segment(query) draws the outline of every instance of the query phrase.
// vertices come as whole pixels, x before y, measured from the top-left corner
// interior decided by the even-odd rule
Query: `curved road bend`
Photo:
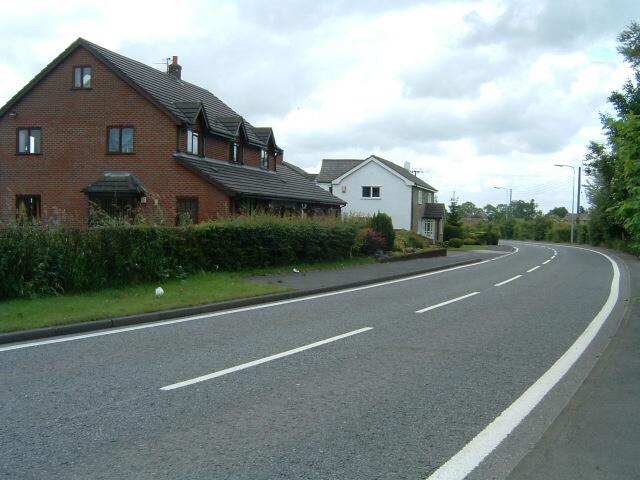
[[[485,429],[549,369],[580,336],[609,299],[615,267],[599,253],[567,247],[517,244],[518,252],[478,264],[352,290],[170,322],[0,347],[0,396],[3,422],[0,432],[0,477],[21,479],[184,478],[270,479],[275,478],[361,479],[437,479],[444,465],[472,478],[487,467],[496,478],[505,477],[534,441],[524,421],[496,448],[485,438],[486,455],[461,458],[460,450]],[[554,410],[538,405],[539,424],[548,424],[566,399]]]

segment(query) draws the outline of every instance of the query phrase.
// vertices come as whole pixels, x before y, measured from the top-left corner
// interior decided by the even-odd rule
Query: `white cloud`
[[[179,54],[184,78],[211,90],[255,125],[272,125],[287,159],[313,171],[319,169],[321,158],[344,157],[363,158],[373,152],[401,164],[409,160],[422,177],[441,191],[440,199],[447,201],[454,190],[461,201],[471,200],[481,205],[501,202],[504,192],[492,188],[500,185],[514,189],[514,199],[533,195],[546,211],[561,202],[567,207],[566,180],[553,163],[579,163],[589,140],[600,136],[598,112],[607,109],[606,97],[629,77],[629,69],[621,64],[615,50],[615,37],[640,11],[640,4],[632,0],[563,1],[491,0],[366,2],[366,8],[347,0],[262,2],[258,0],[216,1],[97,2],[73,0],[62,3],[34,0],[27,11],[18,3],[3,5],[0,71],[0,104],[7,100],[79,35],[151,65],[166,57]]]

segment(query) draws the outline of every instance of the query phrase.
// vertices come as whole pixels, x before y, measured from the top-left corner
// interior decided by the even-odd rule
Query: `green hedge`
[[[353,225],[338,221],[320,221],[280,218],[257,219],[239,219],[187,227],[162,227],[140,226],[103,227],[84,230],[52,229],[39,226],[10,226],[0,229],[0,298],[46,295],[95,289],[182,276],[195,271],[235,270],[288,264],[292,263],[343,259],[350,255],[357,229]]]

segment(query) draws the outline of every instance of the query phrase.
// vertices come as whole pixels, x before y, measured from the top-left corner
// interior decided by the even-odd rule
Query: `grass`
[[[485,250],[489,247],[485,245],[464,245],[459,248],[456,248],[448,247],[447,250],[452,251],[457,251],[478,250]]]
[[[185,279],[142,284],[132,286],[81,293],[31,299],[16,299],[0,302],[0,332],[8,332],[116,317],[255,296],[286,291],[290,289],[281,286],[251,282],[243,277],[253,275],[262,275],[289,272],[294,268],[303,271],[337,268],[375,262],[370,258],[355,258],[349,260],[296,265],[281,267],[270,267],[230,273],[226,272],[202,273],[194,274]],[[157,286],[162,286],[165,292],[164,296],[156,297],[154,292]]]

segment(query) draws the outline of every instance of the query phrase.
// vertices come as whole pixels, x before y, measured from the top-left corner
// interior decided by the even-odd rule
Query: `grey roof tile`
[[[86,193],[102,194],[119,193],[144,193],[145,189],[144,186],[136,176],[129,172],[106,172],[88,186],[81,190]]]
[[[291,200],[303,202],[336,205],[343,205],[346,203],[313,183],[286,164],[280,165],[276,172],[243,165],[239,165],[223,161],[180,153],[174,155],[178,163],[223,189],[230,195],[279,200]]]
[[[436,189],[404,168],[390,161],[372,154],[371,156],[364,160],[352,159],[323,159],[321,170],[317,177],[316,181],[322,183],[328,183],[340,177],[349,171],[362,163],[372,157],[379,161],[413,183],[417,186],[436,192]]]
[[[422,217],[422,218],[435,219],[442,219],[446,217],[446,213],[445,204],[441,203],[426,203]]]

